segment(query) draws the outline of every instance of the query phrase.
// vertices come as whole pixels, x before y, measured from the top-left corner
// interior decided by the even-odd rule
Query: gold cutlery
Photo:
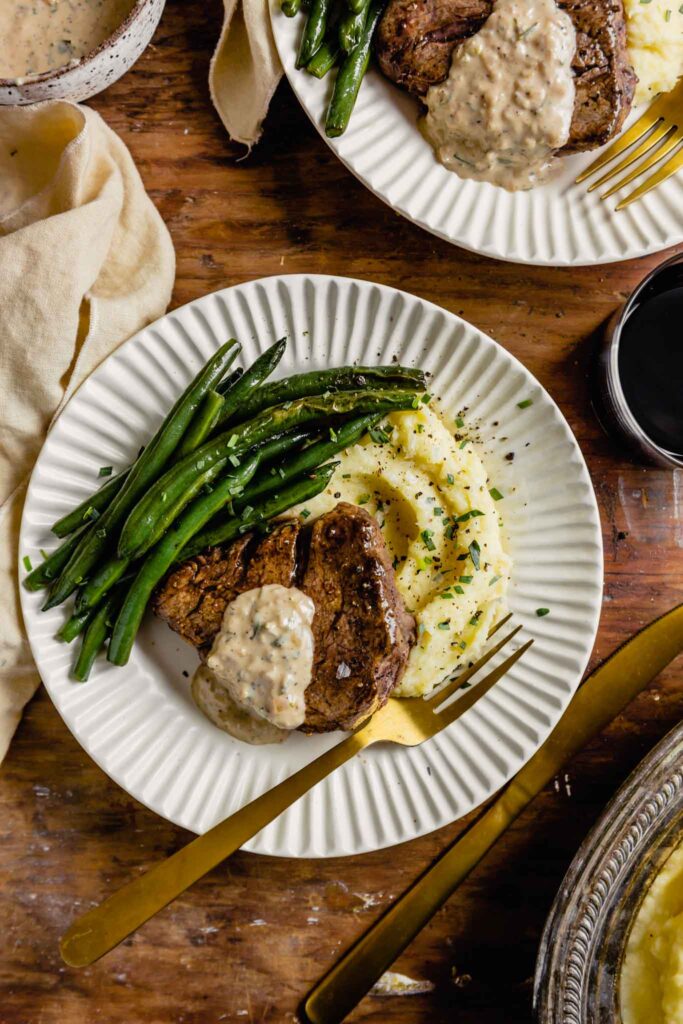
[[[669,156],[668,160],[639,186],[616,205],[616,210],[620,210],[634,202],[666,180],[683,167],[683,77],[674,89],[656,98],[645,113],[575,179],[579,184],[604,167],[621,154],[629,150],[626,156],[588,187],[590,193],[628,168],[633,168],[623,178],[613,183],[601,198],[606,199]],[[633,167],[634,163],[644,157],[642,162]]]
[[[456,700],[445,706],[445,702],[496,654],[516,636],[522,626],[517,626],[491,648],[475,663],[429,698],[389,699],[388,703],[344,740],[301,769],[117,892],[75,921],[61,939],[60,950],[65,963],[75,967],[89,965],[111,949],[205,874],[240,847],[316,784],[363,749],[379,741],[413,747],[438,734],[462,715],[492,688],[533,644],[533,640],[527,641]],[[509,614],[495,626],[489,637],[511,619]]]
[[[364,934],[313,989],[303,1005],[310,1024],[340,1024],[491,848],[502,834],[575,753],[592,737],[608,725],[619,713],[659,672],[683,650],[683,608],[681,604],[646,627],[623,645],[588,677],[551,735],[487,810]]]

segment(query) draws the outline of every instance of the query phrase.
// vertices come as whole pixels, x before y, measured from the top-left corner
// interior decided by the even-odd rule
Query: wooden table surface
[[[172,233],[178,261],[174,306],[226,285],[283,272],[326,272],[376,280],[423,296],[472,321],[523,361],[559,403],[586,456],[600,503],[605,547],[605,603],[592,665],[641,626],[683,599],[683,473],[638,466],[600,430],[590,405],[589,386],[595,344],[604,321],[660,256],[600,268],[544,269],[500,263],[459,250],[412,226],[365,190],[328,151],[284,83],[275,95],[262,142],[249,157],[228,141],[208,98],[207,65],[219,30],[220,2],[193,4],[170,0],[153,43],[134,69],[92,103],[129,146],[149,191]],[[61,963],[56,942],[72,918],[143,869],[184,844],[191,835],[151,814],[109,780],[80,749],[41,690],[25,714],[0,776],[0,1024],[198,1024],[295,1021],[298,1002],[335,957],[464,828],[465,820],[389,852],[327,861],[292,861],[238,853],[94,967],[76,972]],[[683,714],[683,665],[679,660],[543,792],[398,962],[397,970],[434,986],[423,995],[366,998],[351,1019],[386,1024],[524,1024],[531,1021],[531,983],[539,937],[551,901],[575,850],[613,793],[648,750]]]

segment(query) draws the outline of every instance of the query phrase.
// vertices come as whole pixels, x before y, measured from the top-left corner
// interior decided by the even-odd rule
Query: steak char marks
[[[220,628],[226,604],[244,591],[267,584],[296,585],[314,601],[314,659],[311,682],[305,692],[306,712],[303,730],[311,733],[353,728],[384,704],[401,677],[415,638],[415,620],[406,610],[395,583],[394,572],[377,522],[363,509],[341,502],[307,528],[297,520],[284,520],[265,536],[246,535],[226,548],[215,547],[183,564],[160,585],[153,600],[154,611],[182,637],[205,652]]]
[[[577,44],[572,65],[575,77],[576,95],[569,139],[562,151],[566,153],[592,149],[605,143],[619,131],[631,107],[637,79],[630,63],[626,43],[626,23],[622,0],[559,0],[559,6],[569,14],[576,30]],[[379,64],[384,74],[398,85],[419,96],[424,95],[430,86],[445,80],[449,72],[453,50],[482,27],[492,10],[493,0],[390,0],[378,28],[375,44]]]

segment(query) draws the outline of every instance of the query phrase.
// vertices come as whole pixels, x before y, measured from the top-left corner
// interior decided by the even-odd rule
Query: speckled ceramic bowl
[[[24,79],[0,79],[0,105],[30,104],[52,99],[84,100],[100,92],[123,75],[137,60],[148,44],[157,26],[165,4],[165,0],[138,0],[131,12],[108,39],[82,58],[56,69]]]
[[[649,886],[669,856],[683,838],[683,722],[673,729],[649,754],[612,799],[603,814],[578,851],[564,879],[547,921],[538,955],[534,989],[534,1003],[538,1024],[619,1024],[622,1020],[619,995],[622,961],[631,926]]]

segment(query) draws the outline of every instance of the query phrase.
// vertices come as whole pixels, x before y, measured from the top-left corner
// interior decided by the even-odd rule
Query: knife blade
[[[683,607],[683,603],[651,623],[622,645],[586,679],[550,736],[480,818],[440,856],[438,860],[415,882],[349,950],[313,989],[304,1002],[305,1013],[311,1024],[337,1024],[345,1018],[491,848],[502,834],[551,780],[569,759],[606,726],[683,650]]]

